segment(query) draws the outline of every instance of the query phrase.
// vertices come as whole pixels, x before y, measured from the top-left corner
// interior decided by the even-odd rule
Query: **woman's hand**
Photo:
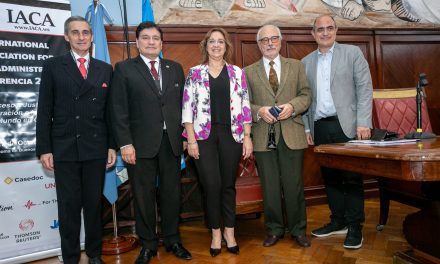
[[[243,149],[242,154],[244,158],[245,159],[249,158],[253,151],[253,147],[251,138],[249,136],[245,136],[244,138],[243,145]]]
[[[197,141],[189,143],[188,144],[188,154],[195,159],[199,159],[199,150],[198,146]]]

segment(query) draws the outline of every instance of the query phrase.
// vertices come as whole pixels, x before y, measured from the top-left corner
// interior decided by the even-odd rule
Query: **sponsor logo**
[[[44,27],[48,26],[55,27],[54,23],[53,23],[52,19],[48,13],[32,12],[24,13],[27,12],[22,10],[16,11],[18,10],[7,9],[8,17],[8,23],[27,25],[40,26],[44,26]]]
[[[36,181],[43,180],[44,176],[40,175],[36,176],[22,177],[18,177],[14,178],[14,182],[25,182]]]
[[[24,219],[20,221],[19,226],[20,230],[24,231],[28,231],[32,229],[34,226],[34,221],[31,219]]]
[[[9,211],[15,210],[14,209],[12,205],[4,205],[0,204],[0,212]]]
[[[9,235],[3,234],[5,233],[0,233],[0,240],[7,239],[9,238]]]
[[[43,186],[45,186],[45,189],[55,189],[56,188],[56,184],[54,183],[47,183]]]
[[[24,219],[20,221],[19,226],[18,226],[21,231],[26,232],[24,233],[14,234],[13,236],[17,244],[31,241],[36,240],[40,240],[41,236],[40,230],[32,230],[34,227],[34,221],[31,219]]]
[[[24,208],[25,206],[28,210],[32,208],[34,206],[39,205],[41,204],[36,204],[34,203],[30,200],[29,200],[24,204]]]
[[[52,224],[50,226],[51,229],[58,229],[59,227],[59,220],[54,219]]]
[[[42,175],[34,175],[36,176],[20,177],[14,177],[16,178],[9,177],[9,176],[4,179],[3,182],[9,185],[10,184],[14,182],[18,183],[29,182],[36,181],[40,181],[44,179],[44,176]]]
[[[41,238],[41,234],[39,230],[35,231],[29,232],[26,233],[16,234],[14,236],[15,241],[18,245],[18,243],[30,242],[28,241],[38,240]]]
[[[6,177],[4,180],[5,183],[9,185],[10,184],[14,181],[13,180],[11,177]]]

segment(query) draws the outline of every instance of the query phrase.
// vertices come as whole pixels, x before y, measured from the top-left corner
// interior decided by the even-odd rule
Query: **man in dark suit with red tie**
[[[70,52],[65,55],[49,59],[44,62],[39,95],[36,135],[37,139],[36,152],[44,168],[48,170],[54,171],[57,191],[59,227],[63,260],[65,264],[77,264],[80,259],[80,242],[81,210],[83,210],[85,235],[85,250],[90,263],[103,263],[101,256],[101,199],[105,169],[112,166],[115,162],[116,154],[112,142],[106,107],[112,74],[112,66],[90,57],[89,51],[93,37],[89,23],[82,17],[74,16],[67,19],[64,25],[64,36],[71,48]]]
[[[191,254],[182,246],[178,229],[180,205],[180,156],[183,151],[181,117],[181,100],[184,83],[184,74],[181,65],[173,61],[159,58],[162,47],[162,30],[152,22],[143,22],[136,28],[136,42],[140,55],[133,59],[129,59],[116,64],[114,76],[112,81],[111,102],[111,115],[115,138],[117,145],[121,150],[122,159],[127,163],[128,173],[134,195],[136,223],[136,230],[142,243],[142,248],[135,263],[147,263],[157,254],[158,242],[156,231],[156,187],[158,183],[160,198],[161,230],[167,251],[172,251],[177,258],[191,260]]]

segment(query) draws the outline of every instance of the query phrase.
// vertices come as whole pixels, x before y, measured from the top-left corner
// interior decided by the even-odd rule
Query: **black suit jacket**
[[[161,59],[162,94],[157,88],[147,66],[140,56],[133,59],[128,59],[115,65],[115,71],[112,82],[111,101],[111,112],[113,131],[118,148],[132,143],[135,148],[137,158],[152,158],[158,153],[163,135],[163,124],[165,120],[167,130],[167,134],[173,150],[174,155],[179,156],[183,151],[182,145],[181,104],[181,100],[184,82],[184,74],[181,65],[171,60]]]
[[[38,156],[48,153],[53,153],[54,161],[80,161],[107,158],[109,148],[114,148],[114,143],[112,143],[111,130],[108,124],[107,107],[107,100],[111,84],[112,72],[112,65],[90,58],[87,80],[83,79],[71,53],[62,56],[51,58],[44,62],[39,94],[36,134],[37,139],[36,146],[36,152]]]

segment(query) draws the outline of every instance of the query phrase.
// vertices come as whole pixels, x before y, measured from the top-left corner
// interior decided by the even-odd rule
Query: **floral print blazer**
[[[183,94],[182,111],[182,124],[187,123],[193,123],[196,140],[204,140],[208,138],[210,133],[211,127],[210,93],[208,64],[202,64],[191,68],[185,83]],[[235,142],[242,143],[244,136],[244,124],[252,122],[251,112],[248,93],[247,84],[244,71],[237,66],[230,64],[226,64],[228,74],[230,83],[230,98],[231,130]],[[186,129],[182,136],[187,137]]]

